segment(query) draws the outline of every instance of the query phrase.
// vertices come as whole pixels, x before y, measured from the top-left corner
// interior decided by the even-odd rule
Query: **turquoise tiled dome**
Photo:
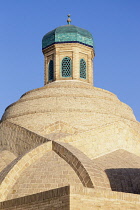
[[[42,42],[42,49],[44,49],[49,46],[56,43],[80,43],[88,46],[93,47],[93,39],[92,34],[88,31],[84,29],[77,27],[73,25],[64,25],[66,26],[61,26],[49,32],[43,37]]]

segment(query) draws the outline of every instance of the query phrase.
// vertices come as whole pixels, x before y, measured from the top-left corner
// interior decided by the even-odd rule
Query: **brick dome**
[[[26,93],[16,102],[8,107],[7,108],[2,118],[2,121],[8,120],[19,125],[48,138],[58,138],[51,135],[50,126],[59,121],[66,123],[69,128],[64,132],[67,135],[70,131],[70,126],[75,130],[71,133],[78,131],[85,131],[89,130],[124,119],[127,121],[135,121],[135,117],[131,108],[127,105],[121,102],[117,97],[117,96],[110,92],[79,81],[59,81],[48,84],[47,86],[30,91]]]

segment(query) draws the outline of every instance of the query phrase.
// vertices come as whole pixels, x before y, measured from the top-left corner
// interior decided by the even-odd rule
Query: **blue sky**
[[[140,121],[140,0],[89,0],[85,1],[77,0],[66,1],[62,0],[53,0],[49,1],[45,0],[0,0],[0,117],[1,117],[6,107],[10,104],[18,100],[22,94],[30,90],[43,86],[43,73],[44,69],[43,56],[41,49],[41,41],[43,36],[49,31],[59,26],[66,24],[67,14],[71,13],[72,24],[89,30],[93,34],[95,46],[96,56],[94,60],[94,80],[95,86],[108,90],[116,94],[121,101],[129,105],[133,110],[138,121]]]

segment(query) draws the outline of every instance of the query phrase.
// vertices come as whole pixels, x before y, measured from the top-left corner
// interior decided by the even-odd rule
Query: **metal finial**
[[[66,15],[68,16],[67,22],[69,26],[71,22],[71,20],[70,16],[72,16],[70,14]]]

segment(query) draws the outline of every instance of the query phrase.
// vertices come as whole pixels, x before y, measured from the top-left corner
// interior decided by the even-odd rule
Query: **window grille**
[[[53,80],[54,78],[54,69],[53,60],[50,60],[49,65],[49,73],[48,77],[49,81]]]
[[[62,72],[62,77],[71,77],[71,59],[69,57],[65,57],[64,59],[63,57],[62,64],[62,68],[61,66],[62,70],[61,68]]]
[[[86,79],[86,63],[84,59],[81,59],[80,62],[80,78]]]

